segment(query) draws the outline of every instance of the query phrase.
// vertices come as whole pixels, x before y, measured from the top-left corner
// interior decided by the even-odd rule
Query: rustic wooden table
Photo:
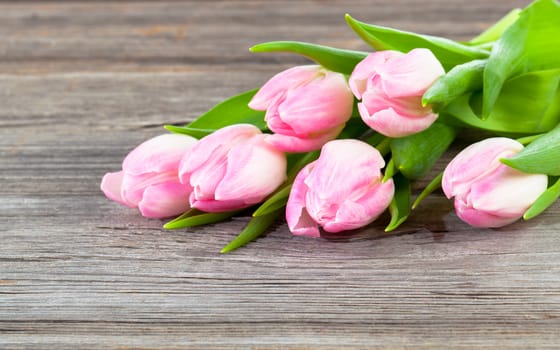
[[[224,256],[218,252],[245,225],[246,216],[201,229],[163,231],[161,221],[144,219],[138,213],[107,200],[98,189],[103,172],[117,170],[124,155],[139,142],[163,132],[163,123],[186,123],[223,98],[257,86],[282,69],[307,61],[287,54],[253,55],[246,49],[256,43],[273,40],[302,40],[351,49],[367,49],[345,25],[345,11],[364,21],[459,39],[471,38],[515,6],[525,6],[528,1],[447,0],[283,1],[93,2],[0,2],[0,311],[0,349],[152,348],[329,349],[354,348],[426,349],[439,348],[555,348],[560,342],[560,208],[557,204],[537,219],[496,230],[476,230],[460,222],[452,212],[452,205],[439,194],[432,196],[396,234],[382,234],[383,223],[375,224],[342,242],[292,237],[283,223],[252,245]]]

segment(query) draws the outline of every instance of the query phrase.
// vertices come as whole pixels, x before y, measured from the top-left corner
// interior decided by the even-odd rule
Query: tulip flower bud
[[[286,173],[287,163],[285,154],[275,149],[264,140],[265,136],[257,127],[249,124],[236,124],[221,129],[199,140],[189,153],[182,159],[179,168],[179,176],[181,183],[192,186],[193,191],[190,197],[190,203],[193,208],[208,212],[219,212],[230,211],[245,208],[260,202],[275,190],[286,180]]]
[[[500,227],[511,223],[522,217],[525,212],[547,188],[547,176],[542,174],[526,174],[500,163],[500,158],[510,158],[522,150],[523,146],[519,142],[507,138],[497,137],[487,139],[471,145],[458,154],[448,165],[443,173],[442,187],[445,194],[448,198],[455,197],[454,203],[457,215],[465,222],[476,227]]]
[[[359,112],[364,122],[374,130],[388,137],[402,137],[419,132],[429,127],[437,118],[430,106],[422,106],[422,97],[424,93],[445,71],[440,63],[429,49],[415,49],[406,54],[395,51],[381,51],[370,54],[356,66],[349,80],[350,87],[356,98],[363,100],[358,105]]]
[[[353,97],[345,78],[342,74],[329,71],[319,66],[298,66],[279,73],[264,84],[250,102],[249,107],[256,110],[266,110],[265,119],[269,129],[275,133],[266,137],[266,141],[272,144],[275,148],[287,152],[305,152],[320,149],[323,144],[337,137],[351,116],[353,107]]]
[[[345,139],[331,141],[324,145],[319,158],[302,169],[294,181],[286,209],[286,218],[290,231],[295,235],[304,235],[318,238],[320,234],[318,225],[322,226],[325,231],[332,232],[337,232],[359,228],[373,222],[389,205],[394,193],[394,185],[392,179],[382,183],[383,176],[380,170],[385,164],[384,159],[378,151],[366,143],[356,140]]]
[[[186,135],[170,134],[164,134],[148,140],[138,146],[126,156],[122,165],[122,171],[104,174],[101,184],[101,189],[108,198],[130,207],[138,207],[143,216],[151,218],[164,218],[178,215],[189,209],[189,203],[188,199],[192,189],[188,184],[180,184],[178,176],[178,170],[179,162],[195,143],[196,139]]]

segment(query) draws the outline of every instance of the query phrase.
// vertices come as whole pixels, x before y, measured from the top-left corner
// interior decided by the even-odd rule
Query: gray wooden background
[[[247,223],[247,216],[203,228],[165,232],[161,221],[144,219],[135,211],[106,200],[98,188],[103,173],[117,170],[124,155],[140,142],[163,132],[162,124],[188,122],[223,98],[260,85],[279,70],[307,61],[287,54],[253,55],[246,49],[256,43],[272,40],[300,40],[352,49],[367,49],[344,24],[344,12],[369,22],[460,39],[474,36],[513,7],[526,5],[528,1],[448,0],[286,1],[87,2],[47,1],[0,2],[0,349],[140,348],[145,349],[341,349],[556,348],[560,340],[560,208],[557,204],[537,219],[496,230],[472,229],[455,218],[451,204],[438,193],[428,199],[398,231],[389,235],[382,232],[387,217],[356,234],[333,241],[292,237],[284,224],[278,223],[268,234],[246,248],[224,256],[218,252]]]

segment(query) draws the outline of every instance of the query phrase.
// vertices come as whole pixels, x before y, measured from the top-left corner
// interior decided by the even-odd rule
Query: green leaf
[[[221,222],[222,221],[228,219],[238,213],[240,211],[235,211],[219,213],[210,213],[202,212],[196,209],[190,209],[190,210],[178,217],[162,226],[166,229],[177,229],[189,227],[199,226],[211,223]]]
[[[488,117],[497,101],[505,83],[510,78],[525,73],[538,70],[560,69],[560,10],[560,3],[554,0],[536,0],[519,14],[518,20],[507,28],[493,48],[484,72],[484,94],[482,110],[482,116]]]
[[[410,179],[417,179],[425,175],[432,167],[453,141],[456,135],[456,131],[455,127],[442,123],[436,122],[427,129],[419,133],[400,138],[392,139],[390,144],[391,148],[392,156],[396,166],[403,175]]]
[[[483,82],[483,71],[487,60],[474,60],[464,64],[455,66],[446,74],[438,79],[423,95],[422,104],[425,106],[429,104],[445,106],[463,94],[481,89]]]
[[[524,213],[523,218],[524,220],[528,220],[534,218],[540,214],[549,207],[556,202],[556,201],[560,196],[560,178],[555,183],[544,192],[540,195],[530,208]]]
[[[313,161],[314,161],[318,158],[320,154],[320,150],[319,150],[301,154],[298,159],[290,169],[288,173],[288,176],[287,183],[292,183],[300,171],[302,169],[308,164]]]
[[[347,14],[346,19],[347,23],[362,40],[377,50],[395,50],[403,52],[408,52],[416,48],[426,48],[431,50],[447,71],[458,64],[466,63],[474,59],[481,59],[489,57],[489,51],[475,47],[462,44],[445,38],[418,34],[369,24],[356,20]]]
[[[488,119],[480,120],[480,114],[483,96],[480,91],[458,97],[440,111],[440,119],[449,122],[450,115],[463,125],[499,133],[529,134],[547,132],[556,126],[560,121],[560,91],[558,87],[560,80],[560,70],[545,70],[527,73],[507,81]]]
[[[290,52],[302,55],[314,61],[329,70],[342,73],[347,75],[351,74],[356,64],[357,64],[367,56],[367,53],[358,51],[346,50],[303,42],[293,41],[276,41],[258,44],[250,48],[250,51],[255,53],[266,52]]]
[[[498,40],[505,30],[517,20],[522,9],[515,8],[517,9],[512,9],[509,13],[489,28],[467,43],[465,44],[471,45],[478,46],[486,44]]]
[[[387,181],[393,177],[398,173],[398,170],[396,166],[395,165],[394,158],[391,158],[385,168],[385,172],[382,182],[386,182]]]
[[[172,125],[165,125],[164,128],[169,131],[173,133],[180,134],[188,135],[196,138],[199,139],[208,135],[217,130],[215,129],[203,129],[187,127],[183,127]]]
[[[501,162],[511,167],[526,173],[532,173],[552,175],[560,175],[560,127],[557,127],[531,143],[516,155],[510,158],[501,159]]]
[[[262,130],[266,130],[266,124],[264,120],[265,111],[255,111],[248,107],[248,104],[259,89],[254,89],[229,98],[221,102],[184,127],[166,125],[165,128],[171,132],[187,134],[196,137],[202,137],[221,128],[234,124],[243,123],[253,124]]]
[[[390,204],[389,209],[391,216],[391,220],[388,226],[385,228],[385,232],[389,232],[399,227],[408,217],[410,213],[411,185],[409,180],[405,177],[398,173],[393,179],[395,183],[395,193],[393,198]]]
[[[423,200],[430,194],[441,187],[442,178],[443,176],[443,172],[440,172],[421,192],[413,203],[412,206],[412,210],[416,209]]]
[[[265,232],[284,211],[283,209],[279,209],[275,211],[265,215],[254,217],[250,220],[248,224],[242,232],[234,239],[227,244],[221,251],[221,253],[227,253],[234,250],[239,248],[247,244],[261,235]]]
[[[262,216],[270,213],[285,206],[288,200],[293,181],[303,167],[318,158],[320,151],[315,151],[302,154],[295,154],[289,155],[293,163],[289,167],[288,175],[285,184],[275,191],[265,202],[261,204],[253,214],[253,216]]]
[[[253,214],[254,217],[266,215],[281,208],[285,206],[288,200],[292,185],[290,184],[283,187],[277,191],[269,198],[265,202],[261,204]]]

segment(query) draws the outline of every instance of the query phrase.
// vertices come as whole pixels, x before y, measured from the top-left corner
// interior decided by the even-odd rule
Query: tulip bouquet
[[[351,29],[372,48],[372,53],[346,50],[301,42],[268,42],[251,47],[252,52],[290,52],[303,55],[316,64],[293,67],[274,76],[260,88],[228,98],[186,126],[166,125],[170,132],[142,143],[124,159],[121,172],[105,174],[100,187],[107,197],[130,207],[137,207],[146,218],[175,218],[163,226],[168,229],[189,227],[221,221],[252,208],[252,217],[245,229],[221,251],[229,252],[260,236],[279,217],[284,215],[290,231],[296,235],[319,237],[323,231],[334,233],[365,227],[388,209],[391,218],[385,230],[390,231],[401,225],[426,196],[441,187],[447,198],[453,198],[457,216],[474,227],[501,227],[522,218],[529,219],[538,215],[557,200],[560,194],[560,4],[554,0],[538,0],[522,10],[516,9],[471,41],[461,42],[368,24],[347,15],[346,19]],[[483,139],[465,148],[439,174],[432,169],[460,132],[467,129],[481,130]],[[433,177],[413,202],[412,183],[429,175]]]

